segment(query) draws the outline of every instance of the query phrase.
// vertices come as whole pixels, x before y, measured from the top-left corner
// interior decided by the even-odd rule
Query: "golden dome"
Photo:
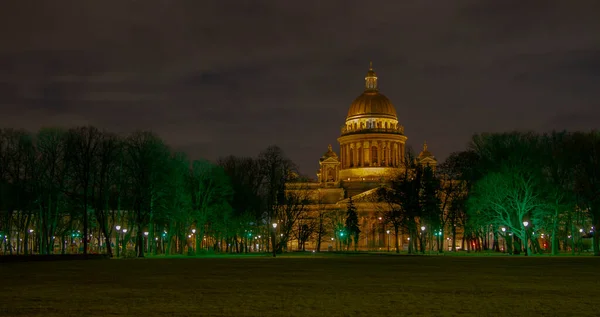
[[[358,97],[357,97],[351,105],[346,119],[349,119],[366,116],[372,116],[389,117],[395,119],[397,119],[396,111],[390,100],[385,96],[377,92],[365,92]]]
[[[397,119],[396,110],[389,99],[378,91],[377,81],[377,77],[372,67],[372,63],[365,79],[365,89],[364,93],[357,97],[351,105],[346,120],[365,116],[389,117],[387,118]]]

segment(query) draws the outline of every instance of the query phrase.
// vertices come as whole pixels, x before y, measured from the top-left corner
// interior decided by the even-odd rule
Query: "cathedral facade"
[[[404,128],[399,122],[396,110],[391,101],[379,91],[378,78],[371,64],[365,78],[364,92],[352,102],[338,138],[340,153],[334,152],[331,145],[319,160],[316,183],[295,184],[310,191],[313,203],[310,207],[311,211],[324,210],[339,213],[340,220],[345,217],[348,202],[351,197],[358,211],[361,231],[358,247],[361,250],[395,250],[395,238],[397,238],[402,249],[407,245],[401,235],[397,237],[393,234],[392,227],[388,228],[380,215],[384,206],[373,199],[377,189],[385,184],[393,177],[404,170],[406,156],[405,155],[407,137]],[[421,164],[436,167],[437,161],[424,144],[423,149],[417,160]],[[340,248],[334,228],[330,236],[322,238],[321,250]],[[315,242],[310,242],[305,246],[310,249],[317,247]]]

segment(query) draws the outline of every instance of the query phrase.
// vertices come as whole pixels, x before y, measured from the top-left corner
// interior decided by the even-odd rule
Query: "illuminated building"
[[[334,152],[331,145],[320,159],[317,174],[317,183],[289,184],[288,189],[297,189],[310,190],[314,205],[311,206],[311,210],[323,209],[345,213],[350,196],[358,209],[361,230],[359,248],[363,250],[387,249],[389,242],[395,245],[385,225],[377,215],[383,206],[375,201],[376,190],[404,169],[406,157],[405,153],[407,137],[404,132],[404,127],[400,124],[396,110],[391,101],[379,91],[378,78],[371,64],[365,78],[364,92],[355,99],[350,106],[338,140],[340,148],[340,155]],[[420,164],[436,167],[437,161],[424,142],[423,150],[416,159]],[[333,236],[321,245],[321,250],[326,249],[337,237]]]

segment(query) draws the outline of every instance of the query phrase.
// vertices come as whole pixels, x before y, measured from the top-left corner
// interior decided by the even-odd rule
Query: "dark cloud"
[[[426,139],[431,150],[442,160],[448,153],[463,149],[472,133],[518,129],[588,129],[597,125],[598,89],[600,68],[599,5],[597,1],[470,0],[458,1],[301,1],[170,1],[162,0],[132,1],[59,1],[34,2],[11,0],[0,13],[0,125],[36,129],[42,126],[92,124],[123,133],[139,129],[150,129],[162,135],[174,147],[196,157],[214,158],[228,154],[253,155],[270,144],[278,144],[308,173],[312,173],[328,144],[335,145],[350,103],[361,93],[368,62],[372,60],[379,77],[381,90],[393,101],[411,144],[417,150]]]

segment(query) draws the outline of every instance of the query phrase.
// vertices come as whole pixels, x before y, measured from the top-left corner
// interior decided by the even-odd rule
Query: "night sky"
[[[372,59],[382,93],[389,97],[395,106],[410,144],[419,151],[424,139],[440,161],[452,152],[462,150],[473,133],[522,129],[536,130],[597,128],[600,122],[600,1],[573,0],[551,1],[503,0],[303,1],[213,1],[137,0],[41,1],[7,0],[0,11],[0,126],[36,130],[43,126],[91,125],[121,133],[142,129],[154,130],[176,149],[185,151],[192,157],[213,159],[227,155],[254,155],[272,143],[281,146],[303,171],[313,177],[320,157],[331,143],[337,152],[337,138],[351,102],[363,92],[364,76]]]

